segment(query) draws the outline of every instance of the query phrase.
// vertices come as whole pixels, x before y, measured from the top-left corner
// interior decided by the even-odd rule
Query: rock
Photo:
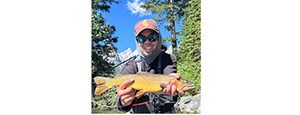
[[[179,106],[177,107],[181,110],[185,108],[186,108],[186,104],[190,102],[191,101],[191,97],[193,96],[185,96],[187,97],[182,97],[177,106]]]
[[[201,114],[201,108],[200,106],[197,110],[197,113]]]
[[[190,109],[184,109],[184,111],[188,113],[192,113],[193,111]]]
[[[193,113],[193,111],[197,111],[198,113],[198,108],[199,110],[201,104],[200,103],[201,99],[201,95],[200,94],[196,94],[198,95],[190,96],[182,97],[180,101],[179,102],[175,104],[175,108],[178,110],[190,113]]]

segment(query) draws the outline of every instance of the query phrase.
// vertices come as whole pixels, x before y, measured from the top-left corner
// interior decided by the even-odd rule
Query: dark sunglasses
[[[145,43],[148,38],[149,43],[150,42],[155,42],[158,37],[158,34],[153,33],[148,36],[138,35],[136,38],[136,40],[140,43]]]

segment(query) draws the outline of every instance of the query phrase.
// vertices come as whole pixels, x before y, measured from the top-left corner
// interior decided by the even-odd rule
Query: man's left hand
[[[168,84],[163,90],[163,93],[170,95],[171,93],[174,97],[176,95],[177,91],[177,87],[176,86],[172,84]],[[178,73],[172,73],[168,75],[172,75],[176,77],[176,79],[180,79],[181,77],[182,76]],[[177,92],[182,96],[184,95],[184,93],[181,89],[180,91]],[[165,83],[161,83],[161,85],[167,85]]]

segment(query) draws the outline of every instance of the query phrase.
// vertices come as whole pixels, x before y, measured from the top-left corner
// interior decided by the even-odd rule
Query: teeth
[[[151,47],[147,47],[144,49],[148,50],[152,48]]]

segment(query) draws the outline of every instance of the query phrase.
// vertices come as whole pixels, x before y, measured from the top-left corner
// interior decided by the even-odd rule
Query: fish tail
[[[101,77],[95,77],[94,80],[97,85],[96,89],[95,90],[95,95],[99,95],[106,91],[112,87],[112,85],[109,85],[109,79],[111,78]]]

